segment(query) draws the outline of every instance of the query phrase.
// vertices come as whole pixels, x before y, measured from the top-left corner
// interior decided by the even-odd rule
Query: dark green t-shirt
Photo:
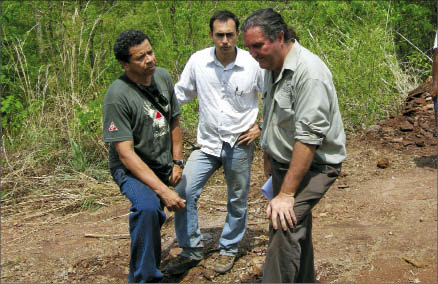
[[[103,132],[104,142],[110,142],[109,155],[109,168],[123,166],[112,142],[127,141],[133,141],[136,154],[148,165],[163,182],[168,183],[168,179],[171,174],[173,164],[170,125],[173,119],[181,113],[181,111],[175,96],[173,83],[167,70],[162,68],[157,67],[150,87],[143,87],[142,90],[120,79],[115,80],[107,91],[104,98],[102,111],[103,115]],[[161,110],[151,102],[149,98],[144,92],[150,92],[152,98],[161,106]],[[165,118],[166,112],[169,114],[169,121]]]

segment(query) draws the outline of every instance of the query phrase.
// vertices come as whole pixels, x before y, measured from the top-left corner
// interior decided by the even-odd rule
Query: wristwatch
[[[259,122],[258,125],[259,129],[262,130],[263,128],[263,122]]]
[[[185,164],[184,160],[173,160],[173,162],[174,164],[179,166],[180,168],[184,169]]]

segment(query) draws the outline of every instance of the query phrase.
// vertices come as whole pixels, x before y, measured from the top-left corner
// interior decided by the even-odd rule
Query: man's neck
[[[294,42],[289,42],[284,45],[280,52],[281,56],[281,61],[280,59],[281,64],[279,64],[277,68],[272,70],[273,72],[274,78],[273,76],[274,81],[275,81],[281,72],[282,68],[283,70],[284,62],[289,52],[293,46],[294,44]]]
[[[146,86],[150,86],[152,82],[152,74],[151,76],[143,77],[137,76],[131,73],[127,72],[126,73],[126,74],[130,80],[137,84],[140,84]]]
[[[233,52],[228,54],[219,53],[217,48],[215,49],[215,53],[216,57],[221,64],[225,67],[236,59],[237,55],[237,48],[235,47]]]

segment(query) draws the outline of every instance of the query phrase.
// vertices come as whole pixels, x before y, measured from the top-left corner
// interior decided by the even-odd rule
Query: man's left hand
[[[179,166],[174,164],[170,181],[170,183],[172,186],[176,186],[180,181],[182,177],[182,168]]]
[[[250,144],[261,135],[261,131],[257,123],[245,132],[240,135],[237,141],[237,144],[240,145],[245,142],[246,142],[247,147]]]
[[[293,196],[287,195],[281,192],[275,197],[275,198],[271,200],[268,206],[267,211],[267,218],[271,218],[273,227],[276,231],[279,227],[278,221],[278,217],[280,220],[281,226],[284,231],[288,230],[288,228],[293,228],[297,222],[295,214],[293,208],[295,201]]]

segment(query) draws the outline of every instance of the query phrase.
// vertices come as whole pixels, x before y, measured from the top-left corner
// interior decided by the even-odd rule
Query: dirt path
[[[419,148],[415,145],[398,151],[357,139],[349,140],[348,149],[349,158],[343,167],[343,173],[314,210],[314,243],[318,278],[324,282],[437,282],[437,146]],[[121,196],[113,198],[107,206],[94,212],[61,213],[38,215],[38,211],[1,215],[1,282],[126,282],[128,272],[129,246],[127,217],[129,205]],[[224,275],[215,274],[210,268],[218,252],[216,248],[226,213],[225,188],[221,172],[216,174],[204,191],[200,201],[200,224],[204,237],[206,261],[179,278],[166,277],[163,282],[261,282],[260,268],[264,260],[266,250],[268,226],[264,216],[266,201],[258,190],[263,183],[261,153],[257,152],[253,167],[251,190],[249,200],[249,226],[245,237],[241,244],[239,258],[231,272]],[[162,268],[178,252],[173,226],[173,219],[170,215],[162,230],[163,250]],[[381,169],[376,167],[377,160],[382,157],[389,159],[389,168]],[[112,181],[99,186],[119,191]],[[107,235],[99,238],[87,238],[85,234]]]

